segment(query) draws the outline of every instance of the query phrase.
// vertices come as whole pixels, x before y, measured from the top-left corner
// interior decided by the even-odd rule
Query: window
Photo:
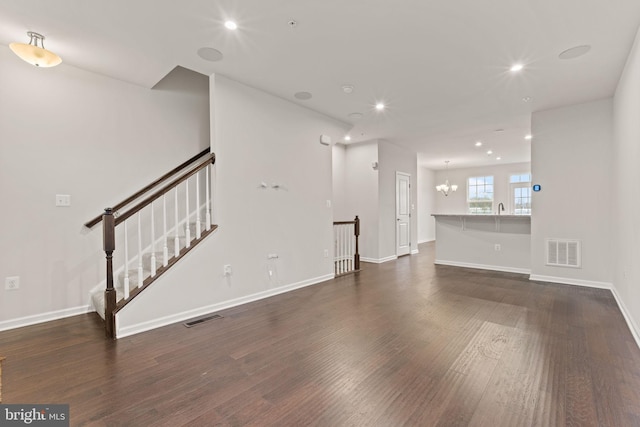
[[[512,206],[511,211],[516,215],[531,215],[531,175],[529,174],[510,175],[511,201]]]
[[[468,189],[467,194],[468,210],[470,214],[491,214],[493,210],[493,204],[494,184],[493,176],[485,176],[481,177],[470,177],[468,180]]]
[[[521,174],[517,175],[511,175],[510,178],[510,183],[530,183],[531,181],[531,175],[529,174]]]

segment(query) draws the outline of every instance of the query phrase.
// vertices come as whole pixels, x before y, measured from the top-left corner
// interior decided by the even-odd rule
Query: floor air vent
[[[580,268],[581,266],[581,242],[578,240],[556,239],[546,239],[546,264],[552,266],[558,266]]]
[[[184,326],[188,328],[207,322],[213,320],[222,318],[224,317],[218,314],[214,314],[212,315],[207,315],[195,318],[188,321],[184,323]]]

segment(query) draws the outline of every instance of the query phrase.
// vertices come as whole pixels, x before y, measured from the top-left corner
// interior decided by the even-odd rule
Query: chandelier
[[[43,42],[45,38],[42,34],[30,31],[26,33],[30,38],[29,43],[11,43],[9,46],[12,51],[19,57],[25,61],[37,67],[52,67],[61,63],[62,61],[60,57],[54,53],[45,49]]]
[[[448,168],[449,160],[445,161],[446,165],[447,177],[444,184],[438,185],[436,186],[436,190],[440,192],[446,196],[448,196],[450,192],[454,192],[457,190],[458,186],[454,184],[453,185],[449,183],[448,176]]]

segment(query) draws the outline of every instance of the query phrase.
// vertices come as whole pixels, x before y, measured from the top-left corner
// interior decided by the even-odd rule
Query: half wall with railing
[[[357,215],[353,221],[341,221],[333,222],[334,238],[334,271],[336,276],[339,276],[359,271],[360,267],[359,242],[360,228],[360,221]]]

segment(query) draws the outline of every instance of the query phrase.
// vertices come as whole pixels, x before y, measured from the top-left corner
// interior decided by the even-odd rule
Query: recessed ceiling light
[[[237,23],[233,21],[229,20],[227,20],[224,24],[227,29],[232,30],[236,30],[237,28]]]
[[[587,53],[592,47],[588,45],[582,45],[580,46],[576,46],[568,49],[560,53],[559,56],[560,59],[573,59],[583,55]]]
[[[363,114],[358,112],[353,112],[349,114],[348,113],[348,117],[353,120],[358,120],[362,118],[363,116]]]
[[[517,72],[521,71],[524,67],[524,65],[520,63],[515,63],[517,64],[512,65],[510,69],[511,72]]]
[[[530,140],[532,139],[532,135],[531,134],[527,134],[524,138],[526,139],[524,140]]]
[[[489,155],[493,154],[493,151],[492,150],[488,150],[487,153],[487,155]]]
[[[496,157],[496,160],[501,160],[501,157]]]
[[[312,94],[308,92],[300,91],[302,92],[296,92],[294,95],[295,98],[301,100],[308,100],[312,98]]]
[[[288,25],[291,29],[295,29],[296,28],[298,24],[296,20],[292,19],[290,19],[287,23]]]
[[[475,144],[476,147],[480,147],[482,146],[482,142],[481,141],[477,141]]]
[[[201,58],[208,61],[215,62],[222,60],[223,56],[222,52],[216,49],[207,47],[203,47],[198,50],[197,53]]]
[[[351,94],[353,92],[354,88],[354,86],[352,85],[344,85],[343,84],[342,89],[345,94]]]
[[[532,97],[528,96],[526,96],[522,98],[523,102],[527,103],[531,101],[532,99]]]
[[[348,135],[347,134],[344,138],[345,141],[350,141],[351,139],[352,138]]]
[[[385,109],[385,107],[384,103],[380,102],[377,102],[375,106],[376,110],[381,111]]]

